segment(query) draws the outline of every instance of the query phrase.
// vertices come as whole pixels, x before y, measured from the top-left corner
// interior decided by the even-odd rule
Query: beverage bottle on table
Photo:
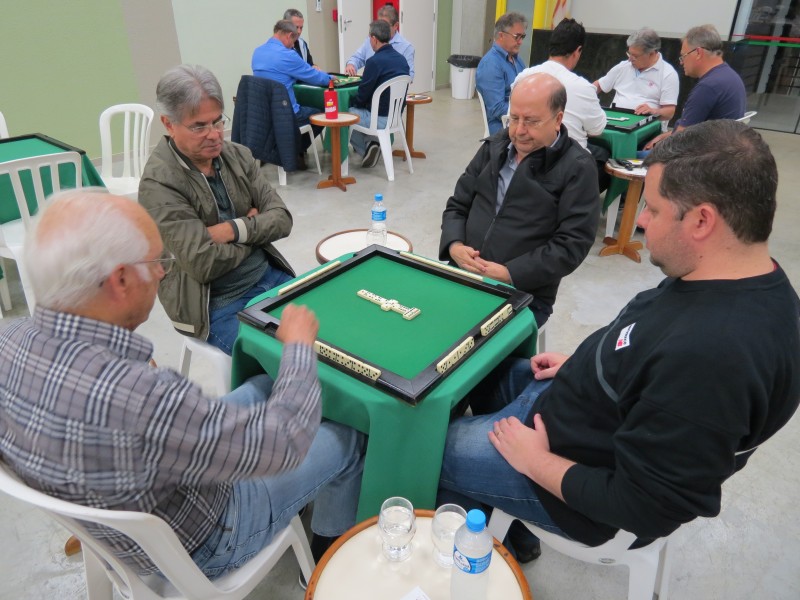
[[[454,542],[453,565],[451,575],[451,599],[456,600],[485,600],[487,596],[488,576],[488,569],[490,564],[493,545],[493,540],[486,527],[486,519],[484,514],[481,510],[473,509],[468,512],[466,522],[456,532]]]
[[[386,209],[383,203],[383,199],[382,194],[375,194],[375,200],[371,210],[371,225],[366,235],[366,242],[367,246],[375,244],[386,246],[387,241]]]
[[[329,82],[329,88],[323,94],[325,117],[328,119],[333,120],[338,118],[338,97],[334,89],[333,81],[332,78]]]

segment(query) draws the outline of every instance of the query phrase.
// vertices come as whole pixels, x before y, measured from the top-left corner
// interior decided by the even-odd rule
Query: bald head
[[[123,264],[134,264],[145,259],[153,251],[161,253],[161,241],[156,225],[144,208],[134,201],[92,189],[79,189],[55,195],[37,217],[26,243],[25,259],[37,304],[54,310],[76,312],[98,294],[102,283],[117,266]]]
[[[554,77],[546,73],[534,73],[515,82],[509,102],[513,102],[515,93],[518,97],[518,101],[524,101],[531,98],[544,96],[547,100],[549,108],[553,114],[565,110],[567,95],[564,86]]]
[[[562,84],[549,74],[536,73],[517,81],[511,92],[509,107],[509,136],[515,148],[518,161],[533,152],[552,145],[558,137],[566,99],[566,92]]]

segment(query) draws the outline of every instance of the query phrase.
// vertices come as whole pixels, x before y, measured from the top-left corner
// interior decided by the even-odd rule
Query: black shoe
[[[368,146],[361,164],[361,168],[370,168],[374,167],[377,163],[381,156],[381,151],[380,146],[378,142],[371,142]]]
[[[298,155],[297,160],[297,170],[300,171],[304,171],[308,169],[305,159],[305,155],[302,153]]]
[[[507,536],[507,540],[512,547],[516,558],[521,565],[532,561],[538,558],[541,554],[541,547],[540,540],[518,520],[514,520],[509,530]]]

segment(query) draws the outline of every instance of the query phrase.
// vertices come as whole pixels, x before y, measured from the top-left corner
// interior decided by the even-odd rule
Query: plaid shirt
[[[117,326],[36,307],[33,317],[14,321],[0,331],[0,455],[29,486],[68,501],[92,507],[146,512],[159,516],[170,525],[190,554],[209,536],[226,507],[233,482],[240,479],[271,475],[293,468],[302,461],[318,429],[321,417],[320,394],[314,351],[306,345],[285,345],[278,378],[269,401],[247,408],[204,396],[200,388],[172,370],[149,367],[153,345],[143,337]],[[110,529],[93,525],[92,534],[106,541],[118,556],[136,566],[143,573],[155,572],[155,566],[134,542]]]

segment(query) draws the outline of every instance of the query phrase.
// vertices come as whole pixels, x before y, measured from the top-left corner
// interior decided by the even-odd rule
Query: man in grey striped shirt
[[[148,366],[154,346],[133,331],[148,318],[160,281],[176,259],[165,254],[158,229],[146,211],[134,201],[84,189],[58,196],[44,211],[26,240],[26,261],[37,303],[32,317],[13,321],[0,330],[0,455],[29,486],[68,501],[95,507],[153,513],[166,521],[207,576],[213,577],[241,564],[266,545],[309,501],[316,500],[311,526],[319,549],[321,540],[336,537],[354,524],[363,462],[363,436],[346,426],[321,420],[320,391],[312,345],[319,326],[312,312],[303,307],[287,306],[277,336],[285,345],[276,382],[265,375],[254,377],[223,398],[207,398],[200,388],[172,370]],[[145,574],[156,569],[135,543],[97,525],[91,532]]]

